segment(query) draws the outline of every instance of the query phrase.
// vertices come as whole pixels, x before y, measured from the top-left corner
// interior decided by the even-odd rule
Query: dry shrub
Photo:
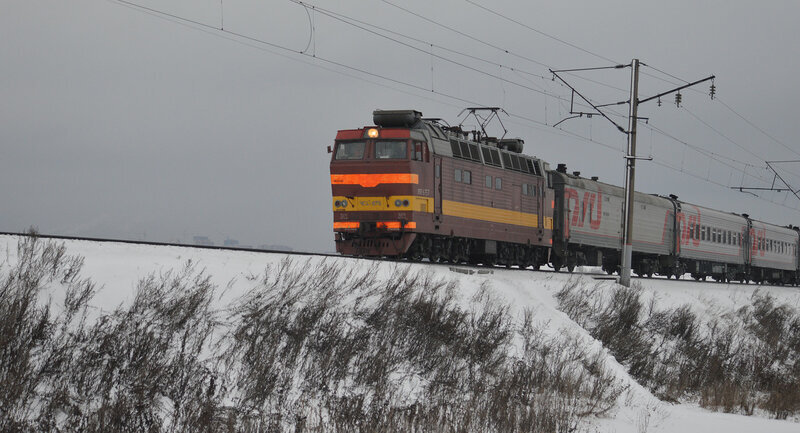
[[[587,418],[609,412],[622,390],[603,365],[601,354],[588,352],[575,336],[549,337],[530,311],[517,320],[486,286],[466,300],[455,284],[400,265],[386,274],[386,268],[355,269],[338,262],[295,262],[288,259],[265,270],[263,276],[246,278],[256,286],[243,297],[222,308],[215,306],[215,288],[209,276],[190,262],[180,270],[151,275],[138,282],[132,303],[107,313],[88,308],[96,288],[90,280],[80,278],[82,258],[67,255],[64,246],[31,236],[20,238],[16,263],[0,273],[0,378],[0,431],[199,431],[218,432],[241,431],[508,431],[571,432],[581,428]]]
[[[751,415],[759,408],[782,420],[800,411],[800,313],[789,305],[778,305],[772,297],[756,292],[750,305],[728,315],[700,320],[688,305],[658,311],[653,302],[646,309],[640,299],[640,287],[634,284],[633,288],[615,287],[607,298],[597,295],[604,293],[599,286],[591,287],[584,280],[569,280],[557,294],[560,308],[604,344],[619,361],[627,366],[630,374],[660,398],[667,401],[696,400],[705,408]]]

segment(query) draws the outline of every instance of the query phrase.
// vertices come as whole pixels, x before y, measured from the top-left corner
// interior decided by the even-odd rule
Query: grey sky
[[[609,62],[504,20],[462,0],[392,2],[511,52],[507,54],[449,31],[378,0],[318,1],[311,4],[433,43],[427,55],[314,13],[310,54],[427,89],[419,90],[223,33],[154,16],[108,0],[4,0],[0,20],[0,231],[18,231],[34,224],[45,233],[190,241],[193,235],[207,235],[218,243],[228,236],[249,245],[284,244],[305,250],[333,250],[327,148],[338,130],[371,124],[371,110],[413,108],[454,123],[464,103],[441,96],[447,94],[485,105],[500,105],[513,115],[534,120],[504,119],[510,135],[526,139],[525,153],[622,185],[624,137],[602,118],[568,120],[557,129],[549,127],[566,114],[569,91],[551,80],[546,68],[522,57],[557,68],[604,66]],[[683,109],[675,108],[672,96],[641,106],[639,115],[650,117],[650,125],[640,127],[639,154],[654,156],[655,162],[640,162],[636,188],[644,192],[679,195],[682,199],[782,224],[800,224],[799,201],[784,193],[759,193],[760,199],[730,190],[729,186],[770,184],[763,160],[800,159],[797,73],[800,60],[797,1],[493,1],[474,1],[598,55],[628,64],[632,57],[688,81],[715,74],[718,98],[774,138],[767,137],[717,101],[709,101],[705,84],[683,94]],[[302,51],[310,40],[309,19],[303,8],[287,0],[216,0],[136,0],[140,4],[218,27],[223,17],[226,30]],[[600,104],[626,99],[627,94],[572,76],[569,80]],[[640,80],[642,97],[673,87],[659,78],[676,81],[648,67]],[[629,69],[580,74],[619,88],[628,88]],[[435,56],[442,56],[554,96],[549,96],[454,65]],[[800,188],[800,165],[785,165],[784,174]],[[443,51],[444,46],[508,67],[502,68]],[[691,145],[680,143],[646,127],[651,125]]]

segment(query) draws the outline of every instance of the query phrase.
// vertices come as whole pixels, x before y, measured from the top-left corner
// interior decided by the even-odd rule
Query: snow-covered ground
[[[89,277],[100,287],[93,301],[96,312],[109,311],[131,301],[138,281],[153,273],[157,274],[180,269],[190,260],[211,277],[214,284],[221,289],[219,303],[225,305],[244,294],[252,285],[252,278],[263,273],[266,266],[279,264],[287,255],[237,251],[224,251],[193,248],[76,241],[64,241],[68,254],[85,257],[82,277]],[[629,376],[624,368],[609,353],[606,365],[628,389],[620,396],[616,410],[609,417],[596,420],[593,430],[599,432],[704,432],[713,431],[736,432],[800,432],[800,424],[794,422],[711,412],[692,405],[676,405],[661,402]],[[601,292],[614,286],[614,281],[593,281],[590,276],[579,277],[548,272],[524,272],[496,268],[487,274],[454,272],[447,267],[411,264],[412,271],[420,270],[432,273],[435,277],[456,280],[465,298],[475,293],[488,282],[492,292],[510,305],[511,313],[521,315],[526,308],[533,310],[538,321],[546,323],[548,332],[575,335],[591,348],[602,351],[602,345],[557,308],[555,293],[573,278],[584,278]],[[800,308],[800,288],[731,284],[701,283],[660,279],[638,280],[644,289],[643,300],[648,303],[653,298],[659,306],[678,306],[688,304],[699,315],[720,315],[748,304],[755,290],[772,295],[778,301]],[[296,261],[313,268],[323,262],[345,262],[351,266],[367,269],[375,264],[371,261],[348,258],[311,257],[296,257]],[[0,236],[0,272],[16,261],[17,236]],[[391,263],[382,263],[375,269],[388,277],[396,265]]]

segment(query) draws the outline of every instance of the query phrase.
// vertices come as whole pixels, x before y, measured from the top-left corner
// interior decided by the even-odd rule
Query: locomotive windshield
[[[377,141],[375,144],[375,159],[405,159],[407,156],[407,143],[404,141]]]
[[[363,159],[365,147],[365,142],[349,142],[347,143],[340,143],[338,144],[335,156],[335,160],[356,160]]]

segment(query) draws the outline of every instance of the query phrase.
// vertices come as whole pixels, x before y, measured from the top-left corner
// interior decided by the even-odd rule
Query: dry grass
[[[547,338],[530,311],[517,319],[484,288],[471,299],[462,299],[455,284],[398,266],[387,278],[378,278],[378,268],[357,271],[338,264],[285,261],[248,280],[255,286],[242,298],[222,308],[214,307],[215,289],[210,278],[189,262],[183,269],[141,279],[131,304],[103,314],[88,307],[96,288],[79,274],[83,259],[68,255],[63,246],[31,236],[20,239],[17,263],[0,273],[0,381],[0,431],[209,431],[486,431],[573,432],[589,417],[608,413],[622,390],[606,370],[599,354],[588,353],[574,337]],[[64,292],[63,301],[51,306],[50,295]]]
[[[665,401],[697,400],[705,408],[751,415],[757,409],[763,410],[780,419],[800,413],[800,312],[787,305],[778,305],[771,296],[755,292],[750,305],[723,317],[714,317],[704,321],[697,317],[688,305],[659,311],[654,304],[642,305],[640,287],[616,287],[609,298],[598,296],[603,290],[579,280],[571,280],[557,295],[561,309],[603,343],[619,361],[627,366],[631,375]]]

